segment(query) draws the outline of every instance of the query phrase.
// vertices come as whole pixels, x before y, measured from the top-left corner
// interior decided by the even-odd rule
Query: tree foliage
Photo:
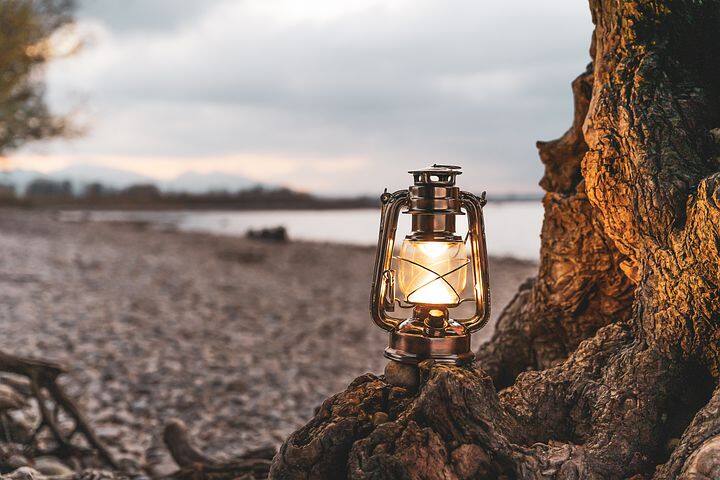
[[[16,149],[27,142],[64,135],[70,132],[69,123],[66,117],[53,115],[46,103],[42,67],[57,54],[51,40],[56,35],[73,22],[73,0],[0,0],[0,154]]]

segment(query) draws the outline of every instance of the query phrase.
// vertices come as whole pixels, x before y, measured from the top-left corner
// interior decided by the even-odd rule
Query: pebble
[[[7,478],[11,480],[37,480],[43,478],[43,475],[35,469],[28,467],[22,467],[15,470],[9,474],[5,476]]]
[[[366,372],[381,372],[386,363],[381,351],[388,334],[375,326],[368,315],[368,297],[374,257],[374,248],[304,242],[270,243],[237,238],[136,229],[128,226],[86,222],[64,223],[44,210],[0,210],[0,331],[0,348],[12,353],[57,360],[71,369],[60,381],[117,457],[129,457],[144,465],[146,449],[164,446],[153,443],[168,418],[175,416],[184,420],[198,444],[207,454],[225,459],[248,449],[277,445],[313,416],[313,408]],[[520,282],[538,269],[534,263],[491,259],[492,288],[498,305],[511,298]],[[417,386],[417,374],[409,374],[388,395],[400,398],[409,386]],[[157,467],[165,472],[173,468],[172,464]]]
[[[3,460],[4,465],[12,469],[16,469],[27,466],[29,462],[25,456],[18,454],[12,454],[7,459]]]
[[[47,476],[58,476],[69,475],[73,473],[73,470],[56,458],[52,457],[38,457],[33,460],[33,465],[35,470]]]
[[[13,410],[21,408],[25,405],[25,399],[14,389],[10,386],[4,383],[0,383],[0,410]]]
[[[419,370],[416,365],[406,364],[390,360],[385,367],[385,378],[388,383],[392,385],[410,390],[414,390],[419,386],[420,380]]]

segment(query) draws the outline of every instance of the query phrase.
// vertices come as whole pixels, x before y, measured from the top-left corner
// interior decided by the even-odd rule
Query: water
[[[376,245],[379,223],[379,209],[318,210],[235,211],[96,211],[82,212],[83,217],[92,221],[146,222],[173,227],[181,231],[210,233],[221,235],[242,236],[250,229],[285,226],[291,239],[345,243],[360,245]],[[517,258],[538,260],[540,241],[539,237],[543,215],[542,204],[538,201],[529,202],[501,202],[488,204],[484,209],[488,250],[493,256],[512,256]],[[407,215],[401,215],[398,231],[399,236],[409,230],[410,223]],[[464,218],[460,217],[457,231],[462,232],[467,227]]]

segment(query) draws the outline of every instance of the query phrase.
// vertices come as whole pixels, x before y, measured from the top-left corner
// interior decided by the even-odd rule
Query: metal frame
[[[467,192],[461,191],[461,202],[468,216],[468,238],[471,243],[471,248],[474,284],[474,291],[476,307],[476,312],[472,317],[465,319],[455,319],[467,328],[469,333],[476,331],[486,325],[490,316],[490,308],[491,304],[489,282],[489,264],[487,254],[484,220],[482,209],[486,202],[484,193],[479,197]]]
[[[393,333],[405,319],[386,314],[393,311],[396,302],[392,266],[393,252],[400,210],[409,205],[409,193],[406,189],[397,191],[391,194],[386,191],[381,197],[381,218],[376,259],[371,289],[371,314],[373,321],[381,328]],[[490,316],[490,294],[488,272],[488,263],[483,214],[482,209],[486,202],[484,193],[479,197],[468,192],[460,191],[461,204],[468,216],[468,239],[470,239],[474,285],[475,314],[468,318],[455,320],[466,328],[469,334],[485,326]],[[473,299],[460,299],[457,305]]]
[[[386,191],[381,197],[381,218],[376,259],[371,288],[371,316],[375,323],[381,328],[388,331],[394,331],[404,319],[386,315],[386,311],[393,311],[395,299],[393,282],[385,282],[388,274],[392,275],[391,265],[398,220],[401,208],[408,205],[408,189],[397,191],[391,194]],[[387,301],[388,287],[387,283],[392,285],[390,302]]]

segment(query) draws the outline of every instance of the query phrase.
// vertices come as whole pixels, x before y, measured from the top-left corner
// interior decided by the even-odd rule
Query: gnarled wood
[[[524,285],[500,317],[492,340],[481,348],[475,366],[464,368],[421,364],[421,386],[415,392],[388,384],[383,377],[364,376],[324,403],[313,420],[287,440],[273,462],[270,479],[460,479],[505,478],[535,479],[716,478],[720,469],[720,430],[717,385],[720,372],[720,82],[720,0],[590,0],[595,28],[591,49],[592,63],[574,82],[575,114],[572,127],[559,140],[537,143],[546,172],[541,184],[546,190],[540,273]]]
[[[201,479],[224,480],[255,480],[267,478],[270,466],[270,462],[276,452],[274,448],[265,448],[249,451],[238,457],[228,461],[220,461],[205,454],[194,444],[184,423],[178,419],[172,419],[166,424],[163,434],[163,439],[173,459],[181,469],[171,474],[168,478],[195,480]]]
[[[588,110],[592,88],[593,72],[590,65],[586,71],[574,80],[575,115],[572,127],[558,140],[537,143],[546,171],[540,185],[548,191],[543,201],[545,212],[542,234],[541,258],[538,276],[523,286],[499,318],[494,335],[478,352],[478,361],[491,376],[499,388],[510,385],[518,374],[528,368],[541,370],[561,361],[585,339],[610,322],[629,319],[632,304],[633,272],[624,271],[623,257],[613,247],[595,216],[585,191],[580,165],[587,148],[581,129]]]
[[[61,365],[48,361],[17,356],[0,351],[0,371],[25,376],[28,380],[27,388],[29,396],[33,397],[41,415],[41,421],[24,448],[33,456],[53,455],[67,460],[71,459],[83,465],[87,457],[97,456],[103,465],[118,470],[118,465],[106,447],[99,439],[74,402],[57,382],[57,378],[67,371]],[[38,439],[46,428],[54,440],[50,449],[39,444]],[[59,423],[58,418],[61,412],[73,423],[71,431],[64,430]],[[86,443],[90,448],[81,445]],[[77,437],[82,437],[80,443]]]

